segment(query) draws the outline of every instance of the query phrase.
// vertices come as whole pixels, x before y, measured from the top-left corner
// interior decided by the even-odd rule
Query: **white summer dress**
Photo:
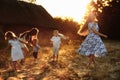
[[[19,40],[15,39],[16,40],[9,40],[8,42],[11,46],[11,55],[12,61],[15,61],[20,60],[24,58],[22,50],[20,44]]]
[[[97,30],[95,31],[99,31],[99,28],[97,23],[90,22],[89,24],[88,22],[88,27],[89,33],[85,40],[83,42],[80,46],[79,50],[78,48],[78,53],[81,54],[88,56],[91,54],[94,54],[95,57],[100,57],[105,56],[105,55],[107,52],[106,48],[104,44],[99,35],[95,34],[92,30],[92,26],[93,27]]]

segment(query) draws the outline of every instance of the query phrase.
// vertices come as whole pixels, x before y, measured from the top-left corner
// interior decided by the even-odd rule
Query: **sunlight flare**
[[[54,17],[62,17],[63,19],[66,18],[73,18],[74,21],[80,22],[82,20],[87,9],[87,5],[89,4],[91,0],[36,0],[36,4],[41,5]]]

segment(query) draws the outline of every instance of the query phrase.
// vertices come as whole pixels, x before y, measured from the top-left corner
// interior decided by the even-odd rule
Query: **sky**
[[[74,21],[80,22],[84,16],[85,12],[86,12],[88,3],[92,0],[36,0],[36,4],[41,5],[48,11],[48,14],[49,12],[51,16],[56,17],[60,17],[64,19],[65,17],[69,18],[73,18]]]

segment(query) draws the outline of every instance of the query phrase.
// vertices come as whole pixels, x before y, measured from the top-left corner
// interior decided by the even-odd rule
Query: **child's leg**
[[[56,61],[58,61],[59,49],[58,47],[56,50]]]
[[[55,61],[58,61],[58,54],[56,54],[56,58]]]
[[[54,62],[55,60],[55,54],[53,52],[52,58]]]
[[[35,63],[38,63],[37,58],[38,60],[38,52],[35,52]]]
[[[11,62],[13,63],[13,69],[16,70],[17,70],[16,63],[16,61]]]
[[[52,55],[53,61],[55,61],[56,55],[56,47],[53,47],[53,57]]]
[[[21,67],[21,65],[19,61],[16,61],[17,70],[18,69],[22,68]]]
[[[38,52],[33,52],[34,62],[37,63],[37,58]]]

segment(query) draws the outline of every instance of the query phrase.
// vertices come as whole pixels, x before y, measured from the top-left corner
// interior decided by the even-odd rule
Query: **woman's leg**
[[[89,66],[93,63],[95,66],[94,54],[90,54],[89,57],[89,62],[88,66]]]

